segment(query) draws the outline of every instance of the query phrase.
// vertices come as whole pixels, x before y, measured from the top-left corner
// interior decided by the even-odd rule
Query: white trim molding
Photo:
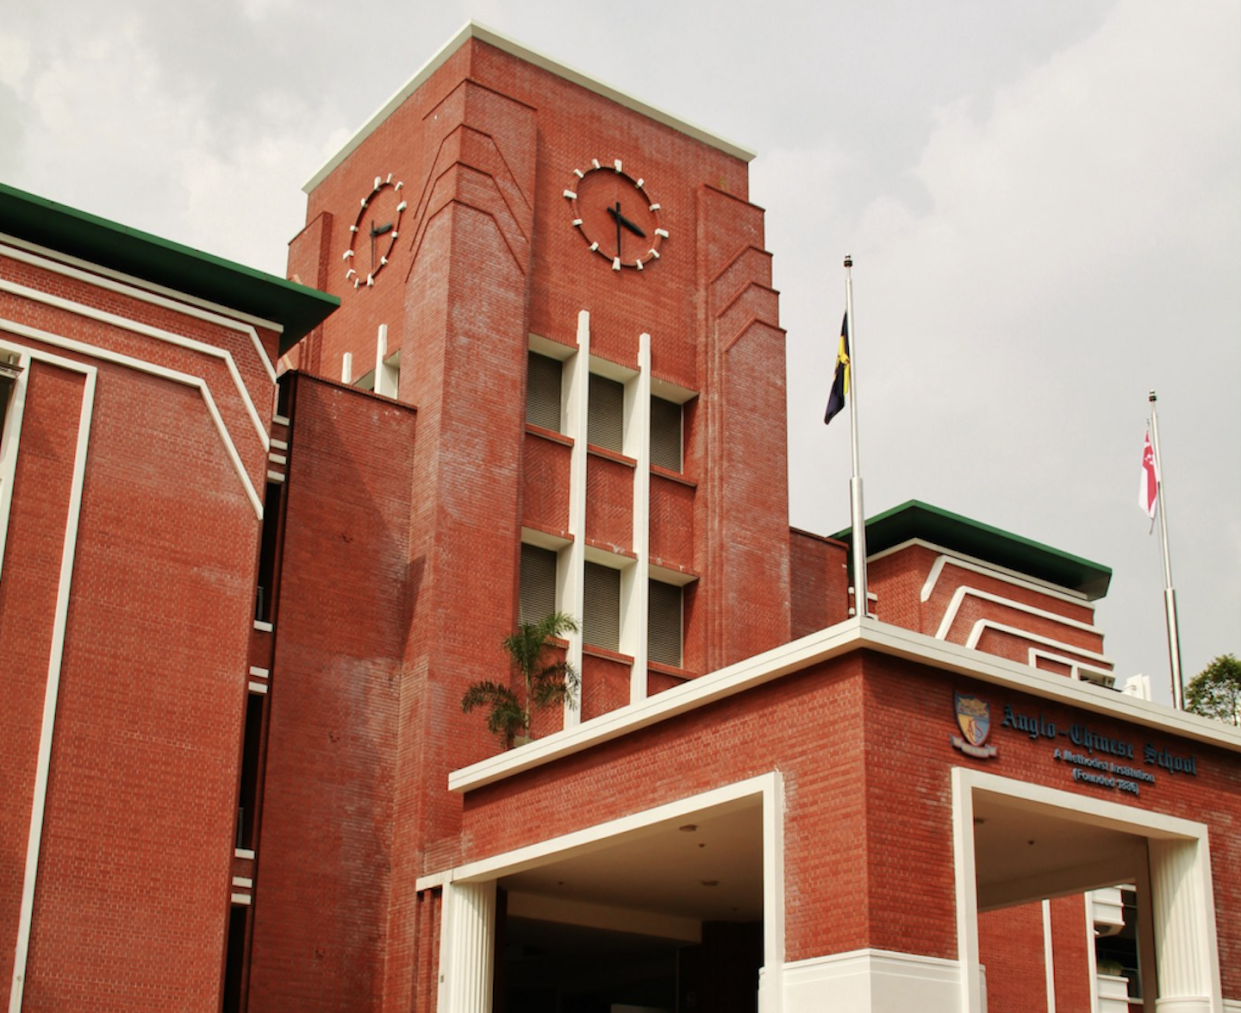
[[[199,320],[240,332],[248,337],[255,350],[258,360],[274,384],[277,378],[275,369],[256,331],[257,325],[280,334],[285,330],[280,323],[246,314],[85,261],[0,233],[0,254],[67,277]]]
[[[1102,691],[1098,687],[872,619],[853,618],[659,693],[637,705],[628,705],[572,727],[449,773],[449,790],[465,792],[596,746],[853,651],[868,649],[1059,703],[1241,753],[1241,729],[1124,694]]]
[[[74,563],[97,378],[97,367],[31,349],[28,354],[34,360],[84,375],[85,379],[79,411],[79,421],[53,618],[52,636],[48,662],[44,704],[34,782],[9,1005],[10,1013],[20,1013],[29,947],[52,749]]]
[[[16,322],[0,318],[0,329],[30,340],[128,368],[193,388],[199,392],[230,460],[240,480],[257,518],[262,520],[263,506],[212,395],[205,379],[184,373]],[[0,338],[0,347],[8,347]]]

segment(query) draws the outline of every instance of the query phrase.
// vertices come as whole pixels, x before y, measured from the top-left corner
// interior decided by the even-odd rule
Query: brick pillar
[[[385,1010],[409,1010],[417,963],[416,878],[454,865],[458,854],[461,799],[447,791],[448,772],[494,752],[494,741],[479,714],[462,715],[459,703],[468,684],[479,679],[506,679],[510,667],[500,645],[515,623],[520,531],[519,501],[524,421],[524,390],[528,327],[527,306],[536,126],[532,109],[465,80],[454,88],[427,117],[424,149],[435,153],[429,184],[410,214],[413,259],[405,279],[401,398],[419,406],[410,517],[410,612],[401,679]]]
[[[699,367],[702,389],[691,453],[698,457],[704,478],[696,502],[695,528],[702,532],[695,565],[704,576],[694,607],[704,654],[702,671],[717,669],[788,641],[790,628],[790,577],[788,553],[785,357],[784,333],[778,323],[778,295],[770,285],[770,256],[763,248],[762,209],[717,190],[703,186],[698,195],[700,290],[706,293],[700,320]]]

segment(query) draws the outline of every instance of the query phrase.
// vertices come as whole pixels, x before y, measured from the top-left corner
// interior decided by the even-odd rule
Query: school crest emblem
[[[957,724],[963,736],[951,735],[952,745],[966,755],[981,759],[989,758],[997,754],[997,747],[985,745],[991,727],[990,704],[981,698],[956,692],[954,696],[954,705]]]

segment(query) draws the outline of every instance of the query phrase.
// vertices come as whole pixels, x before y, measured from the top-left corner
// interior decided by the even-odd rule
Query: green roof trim
[[[1112,572],[1110,568],[1003,530],[916,500],[912,500],[866,520],[867,553],[872,555],[917,538],[1083,594],[1091,601],[1107,594]],[[844,529],[831,537],[851,544],[852,529]]]
[[[341,304],[337,297],[57,203],[0,183],[0,232],[157,285],[284,326],[278,349],[283,354]]]

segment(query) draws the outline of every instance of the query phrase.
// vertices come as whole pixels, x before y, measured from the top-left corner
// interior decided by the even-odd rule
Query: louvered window
[[[624,385],[620,383],[591,373],[589,387],[588,428],[588,442],[608,450],[623,452]]]
[[[651,463],[676,472],[682,471],[682,405],[653,396],[651,400]]]
[[[584,570],[584,598],[583,637],[585,642],[594,646],[615,651],[619,649],[620,571],[597,563],[586,562]]]
[[[556,432],[561,432],[561,391],[562,363],[558,360],[532,352],[528,352],[528,369],[526,421]]]
[[[677,667],[682,666],[682,587],[651,580],[649,584],[648,611],[648,657],[650,661]]]
[[[556,610],[556,571],[557,557],[554,551],[523,543],[521,550],[520,588],[519,605],[519,622],[524,624],[537,623]]]

